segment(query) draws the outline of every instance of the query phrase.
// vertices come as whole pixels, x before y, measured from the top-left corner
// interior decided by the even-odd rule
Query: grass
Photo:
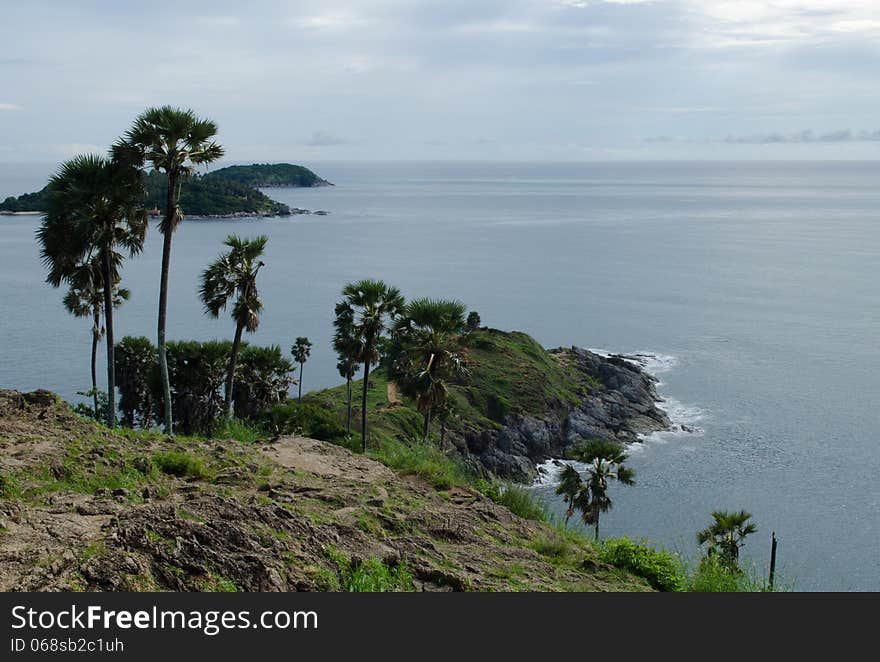
[[[212,432],[212,438],[219,439],[230,439],[245,443],[252,444],[264,439],[268,436],[263,430],[250,422],[235,418],[226,421]]]
[[[204,479],[210,477],[212,473],[205,465],[204,461],[200,458],[194,455],[181,451],[156,452],[152,457],[153,462],[158,469],[165,474],[180,477],[186,477],[198,479]]]
[[[393,439],[383,444],[380,448],[370,452],[371,456],[402,475],[417,475],[437,489],[448,489],[454,486],[461,486],[473,484],[473,478],[460,463],[444,454],[435,446],[420,442],[409,444]]]
[[[571,366],[559,355],[547,351],[528,335],[518,332],[508,332],[492,329],[482,329],[466,336],[464,350],[471,375],[466,382],[452,385],[449,394],[449,402],[454,415],[449,417],[447,424],[450,432],[497,430],[507,415],[518,414],[538,416],[567,409],[569,405],[579,403],[585,394],[598,385],[594,378]],[[400,403],[390,404],[387,396],[388,378],[381,366],[372,373],[367,394],[367,409],[369,420],[368,446],[380,449],[391,440],[410,442],[422,438],[423,417],[413,403],[404,399]],[[346,407],[346,386],[340,386],[308,394],[305,399],[336,413],[338,420],[344,423]],[[353,399],[353,436],[357,439],[361,414],[360,398],[363,386],[362,381],[354,381],[352,385]],[[435,444],[439,436],[439,424],[435,421],[431,428],[430,438]]]
[[[392,567],[378,559],[367,559],[349,569],[345,574],[342,586],[346,592],[407,592],[415,590],[412,576],[402,563]]]
[[[514,484],[509,484],[497,491],[497,497],[490,494],[491,498],[508,509],[515,514],[523,518],[541,522],[548,522],[550,518],[545,504],[536,498],[530,490]]]

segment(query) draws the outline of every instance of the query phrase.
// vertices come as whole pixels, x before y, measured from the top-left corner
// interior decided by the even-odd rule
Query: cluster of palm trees
[[[382,352],[389,377],[399,386],[403,394],[413,399],[424,418],[424,436],[427,440],[432,415],[445,412],[449,387],[454,381],[468,375],[462,356],[462,338],[466,331],[465,306],[458,301],[419,299],[406,303],[399,290],[380,280],[365,279],[346,285],[342,291],[342,300],[335,306],[334,337],[333,344],[339,359],[337,367],[347,386],[347,430],[351,433],[352,380],[359,366],[363,364],[363,381],[361,399],[361,446],[364,453],[367,447],[367,405],[371,368],[378,363]]]
[[[148,109],[137,117],[132,126],[112,148],[108,156],[82,155],[65,162],[49,182],[49,208],[37,233],[42,258],[48,270],[47,282],[54,286],[69,285],[64,305],[73,315],[92,317],[93,376],[97,343],[101,335],[106,336],[108,396],[107,424],[113,428],[116,422],[113,311],[127,296],[127,291],[120,287],[122,264],[126,255],[131,258],[143,249],[147,225],[143,171],[147,167],[164,174],[167,179],[166,209],[158,230],[164,235],[158,311],[158,357],[164,396],[164,422],[166,433],[173,433],[170,384],[167,366],[165,329],[167,320],[168,279],[172,236],[184,217],[179,205],[181,186],[197,166],[213,162],[223,156],[223,148],[213,141],[218,129],[212,121],[199,118],[190,110],[164,106]],[[97,379],[93,377],[94,405],[98,414]]]

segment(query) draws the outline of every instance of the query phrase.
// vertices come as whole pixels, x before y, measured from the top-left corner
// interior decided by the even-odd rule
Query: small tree
[[[209,315],[216,317],[225,309],[230,299],[237,295],[232,312],[236,325],[227,374],[224,406],[227,417],[232,417],[233,388],[235,372],[243,331],[255,332],[259,325],[260,320],[259,316],[263,306],[256,285],[257,274],[264,264],[261,259],[267,240],[267,236],[259,236],[252,240],[244,240],[234,235],[229,235],[223,244],[231,249],[222,255],[203,272],[200,296]]]
[[[389,376],[399,385],[403,393],[414,400],[424,418],[423,437],[427,441],[432,417],[447,410],[447,401],[450,384],[469,375],[462,352],[462,334],[465,328],[465,306],[458,301],[423,299],[418,299],[408,303],[395,323],[387,354]]]
[[[733,572],[739,572],[738,558],[740,548],[744,546],[745,537],[757,531],[757,526],[749,521],[751,514],[743,510],[734,512],[722,511],[715,511],[711,513],[714,521],[711,525],[697,534],[697,540],[700,545],[707,545],[706,560],[717,561]]]
[[[467,317],[466,324],[466,328],[468,332],[475,332],[480,328],[481,324],[481,319],[479,314],[475,311],[471,311]]]
[[[298,387],[298,401],[301,401],[302,393],[303,368],[305,363],[309,358],[312,345],[311,341],[306,337],[297,337],[294,345],[292,346],[291,351],[295,360],[300,366],[300,377]]]
[[[605,440],[591,440],[572,453],[573,459],[585,463],[588,480],[573,495],[573,501],[576,509],[580,511],[584,524],[594,526],[594,538],[598,541],[600,513],[609,511],[613,504],[608,492],[611,481],[615,481],[623,485],[633,485],[635,472],[622,464],[629,458],[619,443]],[[573,480],[569,473],[566,478]]]
[[[560,477],[560,481],[555,490],[556,494],[563,496],[563,502],[567,504],[565,519],[566,526],[574,513],[577,507],[577,500],[578,496],[584,488],[580,475],[574,467],[569,464],[565,464]]]

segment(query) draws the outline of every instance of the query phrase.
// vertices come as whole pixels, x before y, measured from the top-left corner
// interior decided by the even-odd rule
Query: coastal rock
[[[503,478],[528,483],[537,475],[537,465],[551,457],[563,457],[569,448],[584,440],[603,439],[626,444],[639,442],[642,436],[658,430],[669,429],[671,424],[667,414],[656,405],[662,401],[656,391],[656,379],[636,363],[618,355],[605,357],[578,347],[550,352],[566,359],[582,377],[585,394],[578,404],[561,403],[557,409],[545,412],[543,416],[504,415],[499,429],[465,432],[463,443],[452,438],[452,443],[464,457],[467,464]]]

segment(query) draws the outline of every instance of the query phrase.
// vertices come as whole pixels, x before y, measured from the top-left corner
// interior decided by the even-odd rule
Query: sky
[[[145,107],[167,104],[188,108],[217,122],[229,161],[428,160],[808,159],[874,159],[880,157],[880,0],[863,0],[248,0],[119,2],[115,0],[0,0],[0,163],[55,162],[86,151],[103,152]]]

